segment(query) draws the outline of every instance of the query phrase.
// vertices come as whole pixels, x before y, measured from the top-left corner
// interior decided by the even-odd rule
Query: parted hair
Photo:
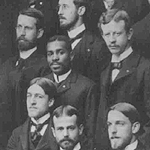
[[[19,15],[24,15],[35,18],[37,21],[36,25],[37,29],[42,29],[40,28],[44,29],[44,17],[43,13],[39,10],[35,8],[28,8],[21,10],[19,13]]]
[[[57,118],[65,116],[69,116],[70,117],[74,115],[78,117],[77,118],[76,122],[79,127],[82,123],[81,114],[75,107],[74,107],[70,105],[62,105],[58,107],[53,111],[52,118],[52,124],[53,128],[54,126],[53,118],[56,117]]]
[[[30,81],[30,86],[29,87],[35,84],[39,85],[44,91],[46,95],[47,94],[49,97],[49,99],[54,98],[56,96],[57,92],[57,90],[55,84],[53,83],[54,82],[49,79],[42,77],[38,77],[33,79]]]
[[[61,41],[65,42],[66,46],[66,48],[70,53],[72,51],[71,42],[70,43],[70,38],[64,35],[56,35],[48,39],[47,44],[48,44],[55,41]]]
[[[99,19],[98,23],[98,27],[101,33],[103,33],[101,27],[102,23],[103,25],[107,24],[113,20],[113,21],[118,22],[122,20],[125,22],[125,30],[128,32],[129,31],[131,27],[131,23],[130,18],[128,14],[125,10],[117,9],[113,8],[115,9],[111,9],[103,13],[102,14]]]

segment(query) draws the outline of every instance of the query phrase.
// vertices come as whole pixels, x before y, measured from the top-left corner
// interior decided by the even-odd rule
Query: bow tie
[[[82,32],[75,36],[76,37],[70,38],[70,40],[71,44],[78,39],[82,38],[83,35],[85,31],[82,31]]]
[[[115,69],[121,69],[122,65],[122,63],[120,62],[112,62],[111,65],[112,70]]]
[[[31,132],[31,140],[35,147],[36,147],[40,140],[42,136],[41,137],[40,131],[42,130],[43,126],[48,124],[50,120],[50,118],[48,119],[43,123],[41,124],[35,124],[31,119],[30,125],[32,126],[30,127],[35,126],[35,128],[36,128],[34,132]]]

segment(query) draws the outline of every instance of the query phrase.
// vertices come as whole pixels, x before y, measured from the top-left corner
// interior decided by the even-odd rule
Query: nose
[[[117,133],[117,129],[116,125],[112,125],[110,129],[110,132],[113,134]]]
[[[36,104],[36,101],[34,96],[33,95],[30,99],[30,103],[33,105]]]
[[[63,131],[64,137],[68,137],[69,133],[68,135],[68,130],[66,129],[64,129],[64,133]]]
[[[24,36],[26,35],[26,33],[25,28],[22,27],[21,31],[20,29],[20,34]]]
[[[111,43],[115,43],[116,42],[116,38],[112,33],[109,38],[109,40]]]
[[[58,15],[61,15],[63,11],[63,7],[61,6],[59,6],[58,9]]]
[[[52,59],[54,61],[58,61],[59,59],[59,58],[58,54],[54,53]]]

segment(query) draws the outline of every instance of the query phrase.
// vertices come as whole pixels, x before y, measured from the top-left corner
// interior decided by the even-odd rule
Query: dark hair
[[[66,43],[66,47],[69,52],[73,51],[72,50],[71,43],[69,37],[62,35],[56,35],[48,39],[47,44],[55,41],[62,41]]]
[[[87,7],[88,5],[88,0],[73,0],[73,2],[76,6],[77,7],[83,6]]]
[[[127,32],[129,31],[131,27],[131,23],[130,18],[126,11],[124,10],[115,9],[111,9],[103,13],[102,14],[99,19],[98,26],[99,29],[102,34],[103,32],[101,28],[102,23],[103,25],[107,24],[113,20],[113,21],[118,22],[122,20],[125,22],[125,28]]]
[[[139,122],[141,126],[139,132],[137,133],[141,133],[140,134],[144,132],[144,130],[141,123],[141,117],[137,109],[132,104],[124,102],[119,102],[121,103],[118,103],[112,106],[108,109],[108,112],[107,115],[111,110],[115,110],[120,112],[128,118],[132,124],[136,122]]]
[[[43,13],[39,10],[38,10],[35,8],[26,8],[28,9],[24,9],[19,12],[19,15],[24,15],[35,18],[37,21],[36,25],[37,29],[42,29],[40,28],[44,29],[44,17]]]
[[[30,81],[30,86],[29,87],[35,84],[39,85],[44,91],[46,95],[47,94],[49,97],[49,99],[54,98],[57,92],[57,90],[55,84],[53,83],[54,82],[49,79],[42,77],[38,77],[33,79]]]
[[[77,118],[76,122],[79,127],[82,123],[81,115],[79,111],[74,107],[69,105],[62,105],[58,107],[53,111],[52,118],[52,125],[54,128],[54,124],[53,120],[54,116],[57,118],[64,116],[69,116],[70,117],[74,115],[78,116],[77,117]]]

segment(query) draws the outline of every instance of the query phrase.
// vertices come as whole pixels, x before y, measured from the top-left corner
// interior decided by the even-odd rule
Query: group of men
[[[54,150],[59,150],[101,149],[113,149],[120,150],[137,148],[144,149],[144,147],[138,139],[139,136],[146,147],[150,148],[149,139],[150,130],[149,127],[149,112],[150,108],[149,104],[150,90],[150,61],[137,53],[131,46],[131,40],[133,32],[130,18],[126,11],[119,9],[111,8],[102,14],[98,22],[99,35],[87,29],[84,20],[86,13],[88,3],[84,0],[58,0],[58,9],[57,7],[60,26],[64,31],[63,35],[56,35],[47,39],[45,48],[43,47],[42,51],[46,50],[47,56],[41,55],[38,46],[38,42],[44,33],[44,17],[41,11],[34,8],[28,8],[21,11],[18,16],[16,26],[16,43],[18,51],[18,55],[9,59],[1,65],[0,74],[0,82],[1,86],[0,90],[1,102],[0,110],[1,116],[1,122],[0,143],[4,148],[6,144],[8,150],[21,150],[25,149]],[[146,132],[142,136],[138,134],[143,132],[143,126]],[[15,127],[16,129],[12,132]]]

